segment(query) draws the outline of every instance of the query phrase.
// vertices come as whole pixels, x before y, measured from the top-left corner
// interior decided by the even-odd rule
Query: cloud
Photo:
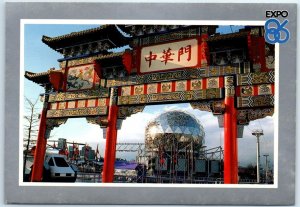
[[[144,135],[146,126],[149,122],[157,116],[157,113],[143,113],[139,112],[139,113],[133,115],[124,120],[122,124],[122,128],[118,131],[118,142],[144,142]]]

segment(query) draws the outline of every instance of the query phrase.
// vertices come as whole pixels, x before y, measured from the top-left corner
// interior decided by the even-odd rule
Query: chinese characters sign
[[[190,67],[195,67],[199,65],[199,58],[198,39],[194,38],[196,39],[191,39],[187,40],[174,42],[146,47],[142,47],[141,51],[140,72],[143,73],[159,71],[175,69]]]

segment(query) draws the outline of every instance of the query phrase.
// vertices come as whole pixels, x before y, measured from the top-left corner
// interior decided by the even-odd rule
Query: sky
[[[202,124],[205,130],[206,135],[205,140],[205,144],[208,149],[219,146],[223,146],[223,128],[218,128],[218,120],[210,113],[192,109],[190,104],[168,104],[166,105],[158,105],[146,106],[143,112],[135,114],[123,121],[122,127],[118,132],[118,142],[127,143],[144,142],[144,134],[147,123],[163,112],[175,109],[186,111],[194,115]],[[78,25],[72,24],[68,25],[50,24],[26,24],[24,27],[24,70],[35,72],[44,72],[51,68],[59,68],[58,60],[63,56],[50,48],[41,41],[43,35],[52,37],[92,28],[100,25]],[[254,121],[244,128],[244,137],[238,139],[238,149],[239,165],[244,166],[251,164],[256,165],[256,138],[250,133],[255,129],[264,129],[264,136],[261,137],[261,163],[264,163],[262,154],[269,154],[270,161],[273,160],[273,155],[274,143],[273,139],[274,135],[274,126],[272,117],[266,117],[266,118]],[[103,139],[103,133],[99,126],[87,123],[86,118],[70,118],[66,123],[51,131],[51,140],[55,140],[59,138],[65,138],[71,142],[87,143],[95,149],[99,144],[100,153],[103,157],[105,145],[105,139]],[[24,78],[24,96],[32,100],[36,100],[40,94],[44,92],[43,88]],[[216,31],[222,33],[228,33],[236,31],[243,26],[222,26]],[[127,159],[135,159],[135,154],[131,153],[117,153],[117,157],[121,157],[126,156]],[[38,107],[39,112],[43,103],[39,102]],[[25,74],[21,66],[21,74]],[[271,161],[270,166],[274,166]]]

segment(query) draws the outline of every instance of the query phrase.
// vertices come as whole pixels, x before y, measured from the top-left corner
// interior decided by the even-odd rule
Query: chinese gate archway
[[[64,58],[59,60],[60,69],[51,69],[46,72],[39,73],[25,72],[25,77],[30,80],[45,87],[44,106],[41,114],[39,130],[31,181],[36,182],[42,179],[44,157],[47,139],[52,129],[66,122],[67,118],[78,117],[86,117],[88,122],[100,125],[106,133],[106,144],[102,182],[113,182],[115,157],[116,153],[117,129],[121,127],[122,120],[134,113],[141,112],[146,105],[155,104],[189,102],[193,108],[211,112],[219,118],[219,127],[224,127],[224,184],[238,184],[238,173],[237,138],[242,137],[243,127],[251,121],[273,115],[274,111],[274,46],[266,43],[263,37],[263,28],[257,26],[247,27],[235,33],[221,35],[216,32],[216,26],[192,25],[179,26],[175,25],[104,25],[97,28],[73,33],[57,37],[51,37],[43,36],[42,41],[54,50],[62,54]],[[108,50],[120,47],[128,45],[133,49],[127,49],[123,52],[109,52]],[[124,37],[124,33],[130,34]]]

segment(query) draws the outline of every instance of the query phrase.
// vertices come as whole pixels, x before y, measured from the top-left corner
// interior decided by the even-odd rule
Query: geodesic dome
[[[165,112],[156,117],[154,120],[150,121],[146,127],[145,134],[145,147],[148,149],[158,150],[159,146],[163,146],[167,150],[171,143],[180,143],[180,146],[184,146],[185,144],[194,143],[201,146],[204,142],[205,134],[204,129],[200,121],[196,119],[196,117],[184,111],[175,110],[171,111]]]

